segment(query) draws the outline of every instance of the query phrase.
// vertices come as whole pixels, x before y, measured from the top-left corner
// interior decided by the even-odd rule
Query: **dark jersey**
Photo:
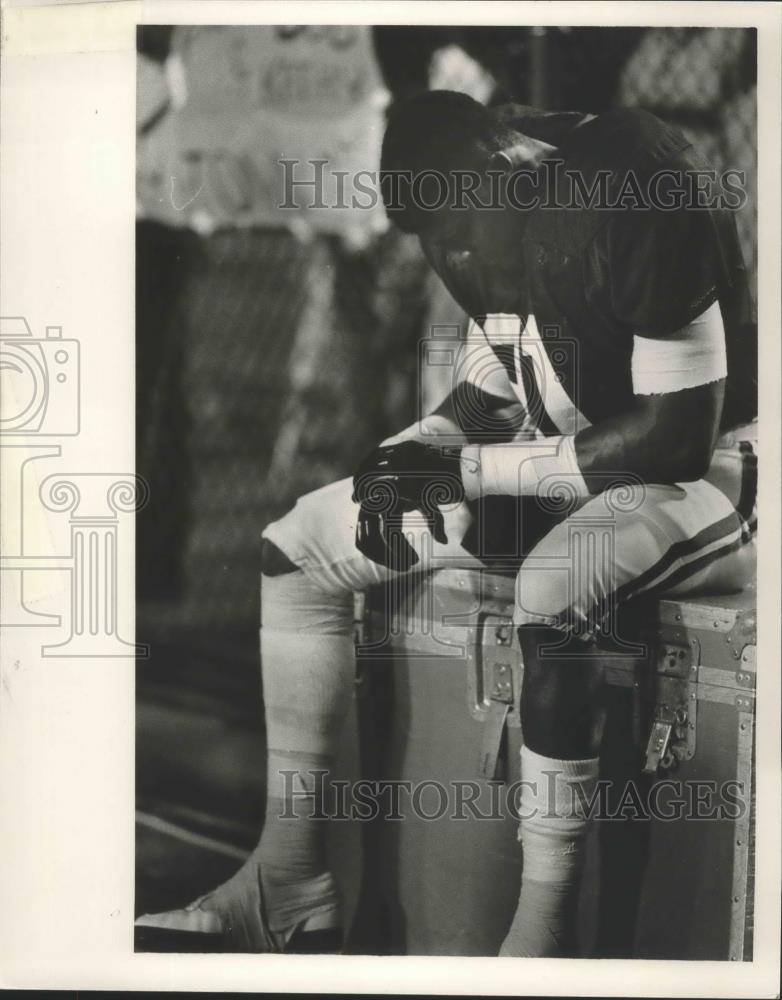
[[[566,118],[558,144],[558,164],[544,167],[548,181],[547,192],[524,217],[520,228],[523,250],[517,310],[522,319],[532,314],[552,364],[565,391],[589,422],[596,423],[629,410],[633,395],[630,361],[635,333],[662,338],[682,328],[718,301],[726,332],[728,371],[722,430],[753,419],[757,412],[757,325],[733,215],[729,207],[689,207],[693,197],[706,198],[708,182],[702,182],[704,194],[689,190],[697,171],[709,171],[709,166],[681,133],[645,111],[628,109],[609,112],[575,126]],[[520,131],[536,135],[537,120],[525,121],[522,113],[515,121]],[[545,434],[559,432],[542,409],[540,427]],[[676,190],[684,191],[684,204],[676,205]]]

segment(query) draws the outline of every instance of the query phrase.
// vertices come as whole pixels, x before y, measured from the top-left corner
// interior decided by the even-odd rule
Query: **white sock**
[[[353,593],[333,597],[316,588],[301,571],[262,579],[261,661],[268,751],[266,813],[261,839],[240,870],[228,881],[184,911],[175,911],[139,921],[149,924],[188,930],[224,931],[240,951],[278,951],[304,920],[308,929],[335,926],[340,920],[340,895],[326,863],[325,844],[328,821],[307,818],[321,809],[321,790],[328,785],[312,778],[311,771],[329,771],[336,753],[354,679]],[[312,791],[311,799],[290,793],[302,791],[305,785]],[[286,770],[298,772],[292,781],[281,773]]]
[[[599,759],[565,761],[541,756],[525,746],[521,752],[520,839],[523,847],[523,871],[518,905],[510,928],[500,951],[501,956],[532,957],[561,957],[575,954],[575,923],[588,822],[583,803],[591,798],[599,775]]]
[[[346,612],[347,635],[287,631],[263,625],[261,639],[263,682],[268,751],[267,774],[267,798],[264,825],[256,856],[262,866],[270,926],[277,931],[292,927],[318,903],[320,908],[337,902],[337,892],[327,868],[325,848],[328,821],[312,818],[322,813],[322,793],[328,778],[317,772],[330,771],[339,746],[342,724],[349,705],[354,678],[354,649],[352,633],[352,593]]]

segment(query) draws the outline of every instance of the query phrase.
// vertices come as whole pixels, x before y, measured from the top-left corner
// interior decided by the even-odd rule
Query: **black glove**
[[[460,455],[461,449],[457,447],[440,448],[410,440],[375,448],[362,462],[354,477],[353,501],[360,504],[356,533],[356,547],[374,562],[399,571],[408,570],[420,560],[418,556],[401,531],[403,514],[416,509],[423,514],[435,539],[444,545],[447,541],[440,505],[458,502],[465,497],[461,477]]]

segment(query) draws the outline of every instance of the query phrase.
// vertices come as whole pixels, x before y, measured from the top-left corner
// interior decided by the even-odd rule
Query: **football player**
[[[463,95],[446,91],[423,94],[400,106],[390,119],[383,145],[381,185],[389,216],[401,229],[418,235],[427,258],[453,296],[474,320],[457,366],[453,390],[437,410],[366,455],[353,478],[310,493],[264,532],[261,655],[269,753],[266,821],[258,847],[232,880],[183,910],[141,918],[144,926],[221,935],[241,950],[272,951],[324,948],[339,942],[340,894],[324,858],[324,823],[308,820],[319,791],[306,774],[331,766],[353,679],[353,593],[396,576],[451,566],[513,565],[516,573],[515,617],[523,658],[520,838],[524,860],[518,907],[500,953],[508,956],[576,955],[574,920],[588,818],[580,808],[596,783],[604,712],[599,636],[613,630],[613,608],[640,595],[742,589],[753,573],[756,386],[756,327],[733,217],[717,200],[700,197],[706,164],[681,133],[641,110],[617,110],[596,116],[540,112],[520,106],[487,108]],[[612,546],[600,557],[573,561],[574,539],[587,543],[610,513]],[[283,773],[301,775],[295,788]]]

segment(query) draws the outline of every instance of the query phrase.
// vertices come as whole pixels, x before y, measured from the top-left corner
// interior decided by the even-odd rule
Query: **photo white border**
[[[759,599],[759,661],[757,697],[757,898],[753,963],[434,958],[136,955],[132,951],[134,844],[134,661],[42,659],[39,637],[19,628],[2,636],[0,670],[0,986],[70,989],[108,988],[267,991],[622,996],[778,996],[779,986],[780,894],[780,489],[780,186],[780,5],[762,3],[644,3],[605,5],[577,3],[317,3],[213,0],[39,4],[6,1],[2,22],[0,297],[3,315],[24,315],[37,335],[54,323],[82,343],[85,429],[68,447],[69,463],[81,470],[132,471],[134,463],[135,24],[383,23],[756,26],[758,30],[759,188],[759,293],[761,389]],[[121,624],[132,637],[133,566],[123,563]],[[133,547],[132,523],[121,528],[121,543]]]

